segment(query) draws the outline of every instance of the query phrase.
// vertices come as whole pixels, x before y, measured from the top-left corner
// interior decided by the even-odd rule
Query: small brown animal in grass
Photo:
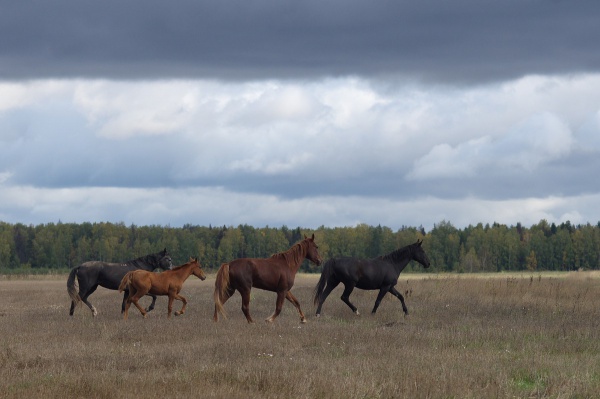
[[[139,305],[138,300],[146,294],[163,295],[168,295],[169,299],[168,304],[168,317],[171,317],[173,305],[173,301],[177,299],[183,302],[182,310],[174,312],[176,316],[184,314],[187,303],[186,298],[179,294],[185,281],[193,274],[201,280],[205,280],[206,276],[199,263],[197,258],[191,258],[188,263],[160,273],[156,273],[139,270],[132,271],[126,274],[122,280],[119,287],[119,293],[128,288],[129,292],[124,312],[124,319],[127,320],[129,307],[133,302],[145,319],[147,312]]]

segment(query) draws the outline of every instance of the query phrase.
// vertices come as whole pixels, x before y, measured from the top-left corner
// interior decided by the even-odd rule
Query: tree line
[[[432,264],[428,272],[486,272],[538,270],[561,271],[584,269],[600,269],[600,224],[572,225],[569,221],[558,225],[542,220],[538,223],[527,228],[518,223],[512,226],[495,223],[457,228],[447,221],[438,222],[428,233],[423,227],[403,227],[395,231],[388,227],[362,224],[352,227],[320,227],[314,230],[283,226],[279,228],[267,227],[256,228],[248,225],[213,227],[186,225],[182,227],[126,225],[122,223],[52,223],[36,225],[13,224],[0,222],[0,273],[63,271],[89,260],[100,260],[116,262],[132,259],[167,248],[171,254],[175,265],[183,264],[192,256],[197,256],[206,270],[215,270],[224,262],[243,257],[267,257],[275,253],[284,251],[307,235],[314,233],[323,260],[333,257],[346,256],[368,258],[379,256],[421,239]],[[300,270],[306,272],[319,272],[319,268],[305,261]],[[424,271],[421,266],[411,262],[407,271]]]

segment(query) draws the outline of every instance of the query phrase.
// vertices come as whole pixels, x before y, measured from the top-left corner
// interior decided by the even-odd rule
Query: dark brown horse
[[[168,316],[170,319],[172,313],[173,303],[175,299],[182,301],[183,305],[181,310],[174,312],[176,316],[184,314],[187,303],[187,299],[179,294],[185,281],[193,274],[201,280],[205,280],[206,276],[199,263],[197,258],[191,258],[188,263],[160,273],[155,273],[142,270],[137,270],[129,272],[124,276],[119,286],[119,293],[126,289],[130,292],[126,302],[124,314],[124,319],[127,320],[129,308],[132,302],[139,310],[145,319],[147,312],[139,305],[138,300],[145,295],[149,294],[158,295],[168,295],[169,299],[168,304]]]
[[[280,314],[284,299],[289,300],[297,308],[302,322],[306,323],[306,319],[298,301],[290,291],[294,283],[295,276],[301,264],[305,258],[319,265],[322,261],[318,251],[318,246],[314,243],[314,233],[310,239],[305,236],[303,240],[293,246],[289,250],[273,255],[268,258],[245,258],[237,259],[231,262],[222,264],[218,271],[216,278],[214,296],[215,305],[214,322],[218,321],[218,312],[225,316],[223,305],[236,291],[240,292],[242,299],[242,310],[248,322],[253,323],[249,310],[250,294],[252,287],[270,291],[277,293],[275,312],[265,321],[271,322]]]
[[[316,316],[319,317],[323,303],[335,287],[342,283],[345,287],[341,299],[355,314],[359,315],[357,308],[350,302],[349,298],[354,288],[366,290],[380,290],[371,313],[375,314],[384,296],[389,292],[400,300],[405,316],[408,311],[402,294],[395,288],[399,275],[411,260],[417,261],[427,269],[431,264],[422,246],[422,240],[417,242],[394,251],[388,254],[371,259],[343,258],[331,258],[325,264],[320,279],[314,291],[314,303],[317,307]]]

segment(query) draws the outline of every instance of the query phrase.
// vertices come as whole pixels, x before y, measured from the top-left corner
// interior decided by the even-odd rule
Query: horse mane
[[[181,265],[173,267],[173,268],[169,270],[171,270],[175,271],[189,265],[189,264],[193,263],[197,261],[196,259],[193,259]]]
[[[307,250],[306,248],[306,240],[302,240],[302,241],[294,245],[286,251],[280,252],[275,254],[270,257],[272,259],[281,259],[285,260],[286,264],[290,267],[297,265],[303,260]]]
[[[141,269],[141,265],[157,265],[160,259],[161,257],[162,259],[161,253],[156,253],[158,254],[151,254],[147,255],[125,262],[126,265],[129,265],[134,266]]]
[[[387,260],[385,261],[397,262],[403,257],[404,253],[408,251],[409,255],[412,250],[412,245],[414,244],[410,244],[410,245],[400,248],[389,253],[385,255],[379,256],[378,259]]]

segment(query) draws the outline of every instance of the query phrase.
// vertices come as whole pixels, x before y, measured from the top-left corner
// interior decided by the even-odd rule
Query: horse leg
[[[277,293],[276,308],[274,313],[268,318],[265,321],[270,323],[274,321],[274,320],[280,313],[282,309],[284,299],[286,298],[287,294],[290,291],[281,291]]]
[[[334,282],[328,281],[325,290],[324,290],[319,298],[319,301],[318,306],[316,312],[316,317],[320,317],[321,310],[322,306],[326,299],[332,291],[332,290],[336,288],[339,283],[339,281]]]
[[[392,295],[396,296],[401,302],[402,306],[405,316],[408,315],[408,310],[405,304],[404,298],[402,294],[394,287],[392,286],[389,291]]]
[[[157,297],[158,296],[151,294],[149,294],[147,295],[152,297],[152,301],[149,307],[147,309],[146,307],[146,312],[150,312],[151,311],[155,308],[155,304]]]
[[[139,303],[138,300],[140,298],[136,298],[134,297],[131,302],[137,307],[141,314],[142,314],[143,318],[146,318],[147,316],[147,314],[144,309]]]
[[[299,313],[301,321],[301,323],[306,323],[307,321],[304,314],[301,309],[299,301],[296,298],[291,292],[292,291],[288,291],[286,295],[286,299],[292,303],[295,306]]]
[[[385,286],[381,287],[376,300],[375,303],[374,307],[372,311],[372,314],[375,314],[377,310],[377,309],[386,293],[389,291],[390,291],[390,286]]]
[[[125,311],[125,317],[123,318],[127,319],[128,310],[132,302],[137,308],[140,312],[145,319],[147,315],[145,311],[141,306],[138,301],[140,298],[144,296],[147,292],[143,292],[137,289],[132,285],[129,285],[130,294],[127,300],[127,303]]]
[[[172,317],[171,316],[173,305],[173,304],[175,297],[171,294],[169,294],[168,297],[168,318]]]
[[[242,310],[246,318],[248,323],[254,323],[253,319],[251,318],[249,310],[250,296],[250,290],[243,290],[245,291],[240,291],[240,293],[242,297]]]
[[[93,316],[96,317],[98,313],[97,309],[88,301],[88,297],[96,290],[98,285],[94,285],[96,286],[91,287],[82,297],[80,293],[81,300],[88,306],[91,311]]]
[[[254,323],[253,319],[251,318],[249,310],[250,296],[250,289],[244,289],[240,290],[238,289],[242,297],[242,310],[246,318],[248,323]]]
[[[345,288],[341,297],[341,300],[348,305],[351,309],[356,315],[360,315],[360,314],[355,306],[350,302],[349,297],[353,290],[355,286],[355,283],[351,283],[345,284]]]
[[[183,302],[183,305],[180,311],[177,311],[174,313],[176,317],[177,316],[184,314],[186,307],[187,303],[187,299],[181,295],[180,294],[176,294],[175,299],[177,299]]]

